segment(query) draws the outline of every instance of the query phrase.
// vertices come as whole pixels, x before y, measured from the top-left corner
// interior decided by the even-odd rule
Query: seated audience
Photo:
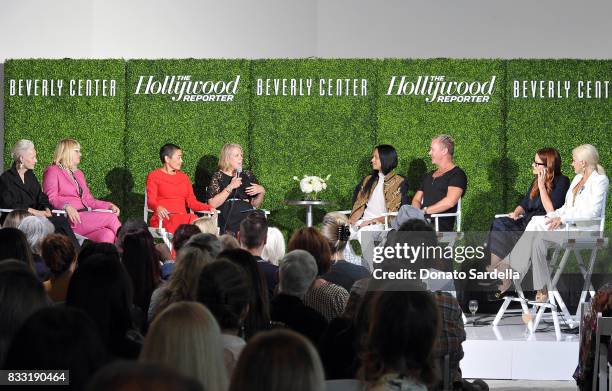
[[[94,375],[85,391],[131,391],[138,390],[161,391],[206,391],[200,383],[191,377],[182,375],[164,365],[127,361],[116,361],[104,367]]]
[[[198,227],[202,233],[207,233],[215,235],[219,235],[218,218],[218,213],[213,216],[204,216],[194,221],[192,224]]]
[[[457,205],[467,188],[467,177],[464,171],[453,163],[453,158],[455,146],[454,141],[449,135],[439,135],[432,139],[429,153],[432,163],[436,166],[436,170],[429,173],[422,180],[412,200],[412,206],[423,211],[426,218],[429,219],[431,214],[446,213],[453,213],[457,211]],[[452,231],[455,221],[455,217],[444,217],[438,219],[438,231],[443,232],[447,232]]]
[[[371,323],[362,354],[362,364],[359,377],[367,384],[367,391],[415,390],[424,391],[436,381],[435,367],[433,352],[440,321],[438,309],[430,293],[423,291],[386,290],[381,292],[375,300],[371,315]],[[388,289],[403,289],[399,288],[388,287]]]
[[[184,301],[195,301],[197,297],[197,289],[199,277],[204,266],[215,260],[207,253],[193,247],[186,247],[180,251],[176,264],[176,267],[168,282],[161,285],[153,292],[148,312],[148,321],[150,322],[164,309],[172,303]]]
[[[116,255],[112,254],[96,254],[86,258],[79,263],[70,281],[66,301],[67,306],[83,310],[95,323],[102,338],[104,345],[113,356],[118,358],[133,359],[138,356],[142,343],[142,337],[135,327],[132,312],[132,289],[130,277]]]
[[[175,231],[172,240],[172,249],[171,253],[165,245],[161,246],[160,252],[164,260],[160,270],[160,276],[163,281],[167,281],[171,276],[175,267],[175,262],[178,253],[191,237],[201,233],[199,228],[191,224],[181,224]]]
[[[15,259],[27,265],[30,270],[35,273],[36,271],[33,261],[32,251],[25,235],[22,231],[16,228],[2,228],[0,231],[0,261],[6,259]]]
[[[236,249],[237,249],[241,248],[239,243],[237,239],[233,236],[229,234],[224,234],[219,237],[220,242],[221,240],[223,250]]]
[[[240,224],[240,229],[237,236],[242,248],[250,252],[255,257],[258,266],[265,278],[270,298],[271,297],[278,282],[278,267],[272,264],[267,260],[263,259],[261,255],[266,244],[268,227],[266,217],[258,213],[253,213],[246,217]]]
[[[226,391],[228,386],[228,377],[224,364],[222,338],[219,327],[214,317],[209,310],[199,303],[193,302],[181,302],[172,304],[162,311],[152,323],[145,340],[139,361],[146,363],[160,364],[177,371],[181,374],[196,379],[206,391]]]
[[[4,369],[23,370],[69,370],[69,386],[63,388],[77,390],[83,390],[90,377],[108,361],[107,353],[94,324],[90,318],[80,310],[59,306],[55,306],[38,310],[25,321],[13,338],[4,363]]]
[[[0,366],[4,363],[4,359],[10,343],[14,335],[28,317],[39,309],[48,306],[48,300],[43,286],[28,265],[18,260],[5,260],[0,261]]]
[[[140,230],[128,232],[123,239],[123,247],[122,262],[131,279],[133,290],[133,304],[137,307],[144,313],[148,311],[152,293],[160,282],[160,265],[162,261],[161,256],[154,246],[153,238],[148,229],[142,229]]]
[[[205,266],[201,273],[198,285],[198,301],[206,306],[215,317],[222,331],[222,343],[225,353],[225,363],[229,373],[233,371],[240,354],[246,343],[242,337],[244,333],[244,322],[248,315],[250,286],[246,274],[242,268],[226,260],[219,260]]]
[[[189,224],[198,219],[197,215],[187,210],[187,207],[194,212],[209,211],[213,210],[210,206],[197,200],[188,175],[180,171],[183,163],[182,156],[182,150],[175,144],[166,144],[161,147],[159,155],[163,167],[149,173],[146,180],[147,204],[148,208],[154,211],[149,223],[150,227],[158,227],[161,219],[164,228],[170,233],[174,233],[177,227],[182,224]]]
[[[51,211],[52,207],[48,197],[42,190],[41,186],[36,176],[33,171],[37,162],[36,153],[33,143],[29,140],[19,140],[12,149],[11,153],[13,160],[12,166],[0,176],[0,208],[26,211],[31,215],[47,218],[54,226],[56,232],[68,236],[72,241],[74,245],[78,248],[78,242],[66,216],[61,216],[53,215]],[[15,225],[4,225],[17,227],[18,223]],[[9,220],[9,224],[13,224]]]
[[[53,302],[58,303],[64,302],[66,298],[69,283],[76,266],[77,253],[71,241],[66,236],[57,234],[51,234],[44,239],[41,246],[41,255],[50,271],[50,279],[44,282],[45,289],[48,296]]]
[[[250,282],[250,291],[249,311],[244,323],[244,336],[247,341],[258,332],[270,329],[271,325],[268,291],[263,274],[258,267],[257,261],[248,251],[240,249],[226,250],[219,254],[219,259],[226,259],[240,266],[246,274]]]
[[[286,251],[285,240],[283,233],[279,229],[275,227],[268,227],[266,243],[263,250],[261,257],[276,266],[279,266],[279,262],[284,256]]]
[[[344,214],[337,212],[325,214],[321,228],[321,233],[327,241],[332,253],[332,263],[329,271],[322,276],[325,280],[343,287],[349,292],[355,281],[369,277],[370,273],[366,268],[348,262],[344,259],[343,254],[348,242],[350,235],[350,228],[348,224],[348,219]]]
[[[19,225],[24,218],[30,216],[34,216],[25,210],[15,209],[7,214],[2,227],[5,228],[18,228]]]
[[[242,353],[232,377],[230,391],[322,391],[326,389],[323,369],[316,350],[308,340],[296,333],[286,330],[276,330],[260,334],[250,341]]]
[[[211,257],[217,258],[219,254],[223,249],[219,238],[211,234],[200,233],[193,236],[185,243],[184,247],[194,247],[206,252],[208,252]]]
[[[310,339],[313,343],[317,344],[327,325],[327,320],[321,314],[304,304],[304,297],[317,275],[317,266],[314,257],[309,253],[303,250],[295,250],[286,254],[281,261],[279,281],[279,293],[271,300],[271,316],[274,321],[283,323],[289,328],[298,332]]]
[[[43,188],[53,208],[65,210],[74,232],[93,241],[114,243],[117,231],[121,225],[118,219],[120,211],[118,207],[111,202],[95,199],[91,194],[82,171],[77,168],[81,160],[81,146],[75,139],[63,139],[58,144],[55,151],[52,165],[46,168],[43,175]],[[110,210],[112,213],[94,211],[97,209]]]
[[[340,286],[325,280],[322,276],[326,274],[329,270],[331,262],[331,251],[327,241],[316,229],[312,227],[298,229],[293,235],[288,244],[288,251],[299,249],[307,251],[315,258],[317,265],[317,276],[310,288],[306,293],[304,299],[304,303],[321,314],[329,321],[341,315],[344,311],[349,295],[348,291]]]
[[[50,273],[48,268],[41,256],[41,243],[46,237],[54,232],[54,227],[45,217],[29,216],[22,220],[18,228],[25,234],[32,253],[32,258],[35,269],[38,276],[41,281],[46,281],[49,277]]]

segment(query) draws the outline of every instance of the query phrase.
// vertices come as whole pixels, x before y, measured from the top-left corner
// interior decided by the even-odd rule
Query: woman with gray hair
[[[11,154],[13,161],[11,167],[0,176],[0,208],[16,210],[24,210],[34,216],[47,218],[55,227],[56,232],[68,236],[72,241],[76,248],[80,248],[77,240],[65,216],[53,216],[51,212],[51,205],[47,196],[43,191],[39,182],[33,171],[37,162],[37,154],[33,142],[29,140],[22,139],[17,142],[11,150]]]
[[[272,321],[283,322],[287,327],[304,335],[314,343],[318,343],[327,326],[327,320],[321,314],[305,305],[303,301],[305,294],[311,286],[317,275],[318,269],[316,261],[310,253],[304,250],[293,250],[285,255],[280,263],[279,272],[279,293],[272,299],[270,308]]]
[[[40,254],[41,254],[41,244],[46,237],[54,232],[54,228],[53,224],[43,217],[39,216],[28,216],[22,220],[18,227],[18,229],[24,233],[32,252],[34,266],[37,275],[41,281],[47,280],[50,276],[50,271]]]

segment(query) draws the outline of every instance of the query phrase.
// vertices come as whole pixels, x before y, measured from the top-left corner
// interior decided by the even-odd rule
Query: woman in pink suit
[[[117,217],[120,211],[118,207],[110,202],[95,199],[90,193],[83,172],[77,169],[81,156],[80,145],[75,139],[63,139],[57,145],[54,155],[54,164],[46,168],[43,177],[43,189],[48,196],[50,202],[55,209],[61,209],[65,210],[70,221],[74,232],[86,237],[92,241],[114,243],[117,231],[121,225]],[[104,209],[112,211],[112,213],[92,211],[96,209]]]

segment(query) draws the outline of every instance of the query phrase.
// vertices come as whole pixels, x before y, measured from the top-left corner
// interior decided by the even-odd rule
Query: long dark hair
[[[397,167],[398,162],[398,158],[397,153],[394,147],[390,145],[386,144],[376,146],[374,150],[378,151],[379,157],[381,164],[381,171],[385,176],[390,172]],[[374,170],[370,173],[370,177],[362,189],[363,194],[367,194],[372,187],[374,183],[378,180],[378,170]]]
[[[123,263],[132,281],[134,291],[133,304],[137,306],[145,312],[148,310],[152,293],[157,286],[160,280],[160,268],[161,256],[155,247],[152,235],[147,229],[128,232],[123,239]]]
[[[543,162],[546,168],[545,183],[545,187],[549,195],[553,188],[553,183],[555,176],[561,175],[561,158],[558,150],[554,148],[542,148],[536,152],[538,156]],[[539,191],[537,180],[537,174],[533,181],[530,194],[530,198],[533,199],[538,195]]]
[[[255,259],[248,251],[241,249],[228,249],[219,254],[219,259],[224,258],[242,267],[246,273],[251,283],[250,303],[249,311],[245,320],[245,340],[249,339],[258,332],[270,328],[270,317],[268,291],[266,283],[263,275],[259,268]]]

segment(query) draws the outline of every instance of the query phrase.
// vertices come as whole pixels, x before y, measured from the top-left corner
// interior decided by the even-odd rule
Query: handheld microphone
[[[239,166],[236,170],[236,177],[240,177],[241,175],[242,170],[242,166]]]

